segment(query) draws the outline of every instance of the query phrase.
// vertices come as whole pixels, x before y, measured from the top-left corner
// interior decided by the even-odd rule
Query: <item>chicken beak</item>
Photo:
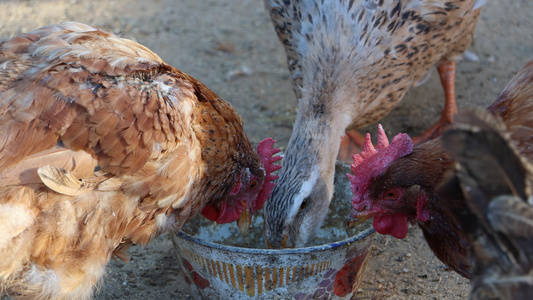
[[[287,248],[287,246],[288,234],[286,234],[281,242],[282,249],[283,248]],[[270,243],[267,238],[266,241],[268,248],[274,248]]]
[[[356,212],[352,211],[349,216],[346,217],[346,226],[349,228],[353,228],[361,224],[365,221],[372,217],[372,215],[368,213],[362,212]]]
[[[288,234],[286,234],[281,242],[282,247],[285,248],[287,247]]]
[[[239,218],[237,221],[237,225],[242,235],[243,234],[248,230],[251,225],[252,217],[250,210],[246,202],[243,201],[243,203],[244,209]]]

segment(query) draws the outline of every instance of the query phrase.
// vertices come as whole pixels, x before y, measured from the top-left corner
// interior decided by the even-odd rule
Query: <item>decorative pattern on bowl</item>
[[[190,284],[191,293],[199,299],[268,299],[277,298],[312,299],[349,299],[354,291],[359,287],[373,241],[371,236],[374,231],[370,228],[359,235],[343,241],[326,245],[293,249],[258,249],[242,248],[211,243],[197,239],[182,232],[173,238],[184,274]]]
[[[252,230],[241,236],[234,224],[213,224],[202,218],[195,218],[185,225],[179,233],[171,236],[175,246],[181,268],[190,287],[191,295],[198,299],[350,299],[359,287],[372,246],[374,230],[370,221],[364,223],[355,231],[346,232],[344,219],[350,210],[351,188],[345,175],[350,169],[346,164],[337,164],[334,198],[324,225],[319,231],[315,240],[320,245],[302,248],[272,249],[244,248],[248,247],[259,247],[264,246],[261,216],[254,218]]]

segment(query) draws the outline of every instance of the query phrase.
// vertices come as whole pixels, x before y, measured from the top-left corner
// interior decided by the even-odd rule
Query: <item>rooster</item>
[[[533,293],[533,172],[532,157],[521,154],[514,143],[509,137],[505,124],[485,111],[473,111],[460,114],[456,119],[457,128],[445,131],[442,137],[443,146],[457,163],[450,180],[442,187],[441,195],[460,195],[459,199],[467,203],[467,209],[455,210],[454,214],[471,246],[470,251],[473,258],[473,266],[470,299],[529,299]]]
[[[164,232],[179,229],[186,221],[199,212],[211,220],[221,223],[237,221],[243,230],[249,226],[251,215],[261,208],[273,189],[274,172],[279,166],[273,163],[279,159],[271,139],[260,142],[256,153],[244,132],[241,118],[231,106],[197,80],[165,63],[158,56],[142,45],[84,24],[67,22],[59,25],[47,26],[0,43],[0,254],[0,293],[16,298],[55,299],[89,299],[105,272],[105,266],[112,256],[127,259],[125,251],[131,245],[144,244]]]
[[[389,234],[400,239],[406,236],[409,221],[417,223],[420,227],[429,246],[438,258],[462,276],[471,277],[471,261],[468,254],[469,243],[460,224],[454,217],[454,210],[466,210],[467,206],[459,194],[452,194],[453,189],[443,196],[447,189],[439,189],[448,179],[448,173],[454,168],[455,162],[442,146],[441,139],[431,140],[413,149],[413,143],[410,137],[405,134],[398,134],[390,143],[380,125],[376,150],[372,145],[368,134],[366,139],[365,150],[354,157],[352,168],[353,175],[349,175],[354,195],[352,199],[353,209],[350,214],[350,219],[360,221],[373,217],[373,226],[380,234]],[[502,119],[513,141],[524,156],[533,159],[533,61],[530,61],[510,82],[497,100],[487,110]]]
[[[443,126],[449,124],[456,109],[454,90],[455,62],[469,46],[484,0],[453,1],[433,0],[328,1],[306,0],[292,1],[264,0],[279,38],[285,47],[289,69],[298,101],[298,111],[286,152],[283,169],[271,198],[265,206],[265,224],[267,241],[271,247],[302,247],[313,236],[325,217],[332,198],[335,159],[341,149],[341,160],[351,160],[350,140],[342,137],[353,137],[354,144],[362,144],[363,138],[354,131],[346,131],[368,125],[381,119],[401,101],[408,88],[422,81],[433,66],[437,65],[445,92],[445,103],[441,119],[424,134],[419,141],[435,137]]]

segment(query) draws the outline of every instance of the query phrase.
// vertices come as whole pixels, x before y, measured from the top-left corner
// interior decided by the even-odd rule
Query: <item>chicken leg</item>
[[[415,146],[440,136],[445,127],[452,123],[453,119],[453,115],[457,113],[457,107],[455,97],[455,61],[447,61],[439,64],[437,68],[444,91],[445,97],[445,101],[440,120],[438,121],[421,135],[413,139]]]
[[[343,161],[347,163],[351,163],[353,155],[360,152],[363,148],[365,138],[355,129],[352,130],[346,131],[344,135],[341,140],[341,144],[337,159]]]
[[[453,115],[457,113],[457,109],[455,97],[455,61],[445,61],[447,62],[440,63],[437,68],[444,91],[445,97],[445,101],[440,120],[438,121],[421,135],[413,139],[415,146],[440,136],[445,127],[452,123],[453,119]],[[354,129],[346,132],[345,136],[341,140],[341,144],[337,159],[350,163],[351,163],[353,154],[358,153],[363,147],[365,139],[358,131]]]

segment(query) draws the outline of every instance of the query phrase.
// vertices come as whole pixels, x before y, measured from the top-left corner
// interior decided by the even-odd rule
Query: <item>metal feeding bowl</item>
[[[198,299],[349,299],[359,287],[373,241],[373,230],[370,222],[364,223],[353,229],[348,230],[345,225],[345,218],[351,210],[351,190],[346,175],[349,171],[349,165],[337,162],[336,169],[334,197],[326,221],[309,247],[282,249],[266,249],[262,216],[255,216],[250,230],[242,236],[235,224],[215,224],[200,216],[195,217],[184,226],[178,234],[172,237],[185,279],[189,285],[191,294]]]

